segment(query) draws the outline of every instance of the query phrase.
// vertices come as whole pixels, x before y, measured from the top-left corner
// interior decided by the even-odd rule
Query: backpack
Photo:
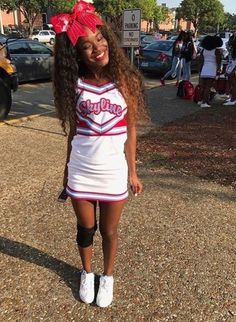
[[[177,91],[177,96],[184,99],[189,99],[189,100],[193,98],[194,94],[194,88],[193,84],[190,81],[184,80],[179,83]]]
[[[196,85],[194,90],[193,101],[197,103],[200,101],[202,101],[202,93],[200,85],[198,85],[200,84]]]
[[[220,75],[220,76],[216,78],[216,90],[218,94],[222,95],[226,93],[227,89],[227,78],[223,76]]]
[[[184,94],[184,91],[183,86],[185,81],[180,81],[177,89],[177,96],[181,98],[183,98]]]

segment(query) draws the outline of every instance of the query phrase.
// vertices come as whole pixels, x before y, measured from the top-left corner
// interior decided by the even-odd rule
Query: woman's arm
[[[215,51],[216,58],[217,70],[218,73],[221,73],[221,66],[222,58],[222,54],[220,50],[220,49],[217,48]]]
[[[142,192],[143,186],[139,179],[138,178],[136,171],[136,128],[134,125],[130,125],[129,127],[128,125],[127,139],[125,145],[125,152],[128,165],[129,179],[130,186],[132,190],[132,192],[136,195]]]
[[[74,124],[74,123],[71,122],[70,125],[70,129],[67,140],[67,152],[65,165],[64,169],[63,186],[65,187],[67,186],[68,174],[68,167],[67,165],[69,161],[72,147],[71,148],[71,143],[74,136],[76,132],[76,128]]]

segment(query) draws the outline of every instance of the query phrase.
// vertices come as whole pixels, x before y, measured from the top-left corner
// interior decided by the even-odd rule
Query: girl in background
[[[185,80],[190,81],[191,75],[191,63],[195,49],[193,40],[192,33],[191,31],[187,31],[184,36],[182,48],[181,52],[182,64],[182,80]]]
[[[162,85],[165,85],[165,79],[166,79],[171,76],[173,77],[177,77],[176,87],[177,86],[178,86],[181,75],[181,52],[183,41],[183,40],[185,33],[184,31],[181,31],[178,36],[176,40],[174,41],[172,53],[172,64],[171,68],[160,80]]]
[[[226,69],[226,76],[228,76],[229,87],[230,89],[231,94],[231,98],[224,103],[223,105],[226,106],[236,106],[236,36],[235,34],[230,37],[229,41],[230,61]]]
[[[201,60],[200,73],[200,85],[202,92],[202,100],[200,103],[201,108],[210,107],[209,100],[210,102],[210,97],[211,89],[214,85],[217,73],[220,73],[221,69],[221,57],[222,57],[220,49],[216,47],[221,47],[223,43],[221,38],[217,36],[213,36],[207,35],[202,41],[201,46],[202,48],[200,60]]]

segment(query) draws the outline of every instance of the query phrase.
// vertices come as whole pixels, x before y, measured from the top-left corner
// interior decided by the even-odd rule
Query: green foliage
[[[54,11],[59,13],[60,12],[65,12],[70,11],[76,2],[76,0],[52,0],[54,1],[50,1],[50,5],[54,10]]]
[[[25,18],[25,20],[28,24],[28,33],[31,34],[32,32],[34,23],[38,15],[46,8],[48,4],[48,0],[8,0],[6,1],[0,0],[0,8],[9,12],[13,10],[18,10],[22,13]]]
[[[231,31],[232,30],[236,30],[236,16],[234,13],[233,15],[229,13],[225,13],[224,18],[223,24],[221,25],[223,25],[223,29]]]
[[[188,20],[192,22],[195,29],[196,32],[201,24],[215,24],[222,23],[224,19],[224,13],[223,6],[219,0],[183,0],[180,5],[180,6],[177,11],[177,19],[182,18],[186,20]]]
[[[105,17],[111,17],[116,28],[116,29],[121,30],[121,23],[123,11],[124,9],[135,8],[140,8],[142,11],[142,19],[152,22],[156,23],[165,20],[167,16],[168,11],[167,7],[163,9],[161,6],[158,6],[156,0],[127,0],[129,1],[123,0],[108,0],[104,1],[100,0],[94,0],[94,4],[98,12]]]

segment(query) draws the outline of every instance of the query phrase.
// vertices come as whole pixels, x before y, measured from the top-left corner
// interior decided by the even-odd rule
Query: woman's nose
[[[98,43],[94,43],[93,46],[93,51],[98,52],[99,51],[99,47],[100,47]]]

